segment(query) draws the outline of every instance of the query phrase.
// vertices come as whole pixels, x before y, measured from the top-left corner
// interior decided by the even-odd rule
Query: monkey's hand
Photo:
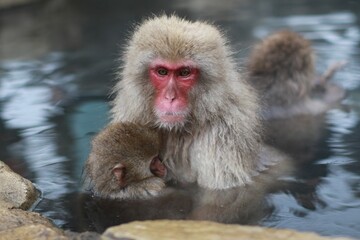
[[[338,70],[340,70],[345,67],[348,63],[345,61],[338,61],[340,62],[336,62],[330,65],[324,73],[318,79],[317,78],[313,84],[314,85],[323,85],[329,81],[335,74]]]
[[[122,199],[145,199],[153,197],[158,196],[165,187],[166,185],[164,180],[158,177],[149,177],[135,183],[130,184],[116,194],[115,198]]]
[[[155,196],[159,194],[166,185],[165,186],[165,182],[162,178],[156,177],[152,177],[143,181],[142,186],[149,196]]]

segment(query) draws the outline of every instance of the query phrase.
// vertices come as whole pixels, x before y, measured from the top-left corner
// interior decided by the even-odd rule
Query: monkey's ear
[[[162,162],[158,156],[157,156],[153,158],[150,164],[150,169],[151,173],[158,177],[162,178],[166,176],[167,170],[165,166]]]
[[[125,178],[126,172],[126,168],[122,163],[118,163],[113,167],[112,172],[114,175],[118,183],[121,187],[124,187],[126,184]]]

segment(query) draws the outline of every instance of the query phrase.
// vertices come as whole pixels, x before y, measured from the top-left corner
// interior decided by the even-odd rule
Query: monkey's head
[[[269,105],[290,105],[304,99],[309,93],[311,85],[311,81],[315,78],[315,71],[314,67],[315,58],[311,43],[299,34],[288,30],[284,30],[275,33],[267,37],[260,43],[256,46],[250,56],[248,65],[252,82],[266,97]]]
[[[299,34],[288,30],[283,30],[270,35],[257,45],[250,57],[249,63],[249,67],[253,75],[277,76],[275,80],[282,83],[287,82],[292,79],[295,75],[313,73],[314,71],[314,64],[315,58],[311,43]]]
[[[131,103],[124,99],[116,105],[133,105],[119,110],[113,108],[113,112],[124,111],[124,115],[132,117],[134,121],[139,121],[143,124],[151,123],[166,128],[183,127],[187,123],[201,120],[206,121],[205,116],[210,116],[204,112],[214,111],[218,106],[219,99],[215,97],[221,95],[222,90],[218,91],[217,85],[232,77],[235,73],[223,71],[226,69],[233,69],[227,66],[234,64],[228,59],[231,54],[220,31],[210,24],[199,22],[192,22],[173,16],[162,16],[147,20],[138,26],[127,47],[124,56],[124,65],[120,74],[121,80],[114,92],[121,90],[121,94],[128,95],[127,99],[138,99]]]
[[[129,185],[135,184],[152,177],[164,178],[167,172],[166,168],[158,157],[160,149],[160,142],[158,133],[150,128],[133,123],[115,123],[110,125],[97,135],[92,142],[92,150],[86,166],[88,173],[94,182],[95,191],[114,191],[125,188]]]

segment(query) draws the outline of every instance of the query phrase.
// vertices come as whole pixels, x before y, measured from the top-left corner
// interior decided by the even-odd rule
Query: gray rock
[[[0,160],[0,208],[18,208],[26,210],[35,202],[38,196],[37,192],[33,184],[28,180],[15,173],[4,163]]]
[[[55,240],[68,240],[68,238],[64,236],[61,232],[55,229],[47,227],[47,226],[39,224],[35,224],[33,225],[28,225],[2,231],[0,232],[1,240],[12,240],[16,239],[27,240],[50,240],[48,239]]]
[[[54,226],[51,221],[44,217],[43,217],[38,213],[24,211],[20,209],[14,209],[0,208],[0,231],[6,230],[26,225],[39,224],[52,228],[54,228]]]

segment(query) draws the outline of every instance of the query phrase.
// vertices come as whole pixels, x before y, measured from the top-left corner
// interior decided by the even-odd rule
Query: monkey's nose
[[[165,97],[165,99],[171,102],[176,99],[176,91],[174,89],[170,89],[166,92]]]

